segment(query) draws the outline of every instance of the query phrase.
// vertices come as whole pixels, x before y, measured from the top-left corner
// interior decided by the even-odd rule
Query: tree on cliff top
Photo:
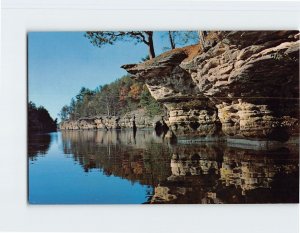
[[[148,47],[149,55],[150,59],[154,58],[155,56],[154,46],[153,41],[153,31],[89,31],[85,33],[85,37],[87,37],[94,46],[101,47],[104,45],[108,44],[113,45],[115,42],[120,41],[128,41],[132,40],[136,43],[143,43],[147,45]]]
[[[162,37],[166,36],[167,34],[170,43],[170,47],[165,47],[163,48],[167,50],[171,49],[174,49],[179,46],[180,47],[184,46],[188,44],[194,44],[199,42],[199,39],[197,31],[168,31],[168,32],[163,34]]]

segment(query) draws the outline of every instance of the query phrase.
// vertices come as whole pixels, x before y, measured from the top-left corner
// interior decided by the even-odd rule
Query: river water
[[[184,204],[237,203],[297,203],[299,195],[299,152],[298,145],[289,144],[270,149],[239,145],[222,142],[199,142],[195,144],[177,143],[171,143],[161,135],[157,134],[151,130],[139,130],[134,134],[132,130],[92,131],[65,131],[46,134],[30,134],[28,145],[28,198],[30,204],[124,204],[147,203],[180,203]]]

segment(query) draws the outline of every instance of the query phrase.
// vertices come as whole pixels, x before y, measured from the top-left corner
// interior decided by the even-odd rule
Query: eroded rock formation
[[[284,141],[288,139],[290,135],[298,134],[299,102],[299,31],[215,31],[209,33],[205,39],[207,43],[205,52],[202,51],[200,45],[196,45],[170,51],[144,63],[121,66],[137,79],[145,82],[152,96],[158,101],[163,103],[168,110],[169,117],[166,122],[170,128],[177,136],[186,135],[198,136],[221,135],[240,137],[246,138],[279,140]]]
[[[77,120],[70,120],[62,122],[59,126],[60,129],[65,130],[91,129],[113,129],[130,128],[134,128],[134,126],[137,128],[153,128],[157,124],[162,122],[162,116],[157,116],[151,117],[147,115],[144,109],[139,109],[128,113],[120,117],[114,116],[97,116],[93,117],[81,118]]]

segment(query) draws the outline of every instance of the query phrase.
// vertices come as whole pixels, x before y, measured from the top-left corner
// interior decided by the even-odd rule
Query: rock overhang
[[[209,47],[204,51],[200,49],[195,54],[195,49],[176,49],[163,54],[152,60],[139,64],[122,66],[136,78],[145,82],[149,89],[152,96],[157,100],[165,104],[170,112],[174,111],[178,113],[178,103],[182,103],[182,107],[192,101],[200,103],[193,109],[188,110],[194,113],[196,109],[199,115],[208,107],[204,107],[203,100],[209,102],[211,116],[207,115],[207,122],[197,118],[196,122],[201,125],[195,129],[189,126],[195,123],[195,117],[185,113],[186,118],[178,115],[178,121],[171,117],[174,130],[178,134],[197,134],[201,135],[214,134],[236,135],[250,138],[255,136],[268,138],[278,134],[278,138],[282,137],[281,131],[290,131],[282,126],[283,118],[289,117],[298,120],[300,111],[294,109],[299,107],[299,31],[241,31],[219,32],[211,32],[212,36],[208,36]],[[254,111],[255,118],[243,118],[247,110]],[[249,106],[256,105],[257,110],[242,109],[240,105]],[[211,127],[219,122],[222,126],[222,130],[218,133],[218,127]],[[232,107],[222,109],[223,102]],[[214,111],[218,113],[216,119],[211,117],[215,115]],[[233,114],[228,109],[235,109]],[[183,130],[179,132],[179,124]],[[188,53],[193,51],[192,56]],[[211,123],[213,118],[215,122]]]

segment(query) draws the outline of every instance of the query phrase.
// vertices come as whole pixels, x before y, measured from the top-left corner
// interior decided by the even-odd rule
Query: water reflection
[[[171,144],[163,135],[158,136],[150,130],[141,130],[99,131],[65,131],[61,132],[62,149],[64,154],[73,158],[82,168],[87,173],[98,170],[107,176],[116,176],[128,180],[133,184],[137,183],[153,187],[152,191],[147,190],[148,203],[272,203],[283,203],[298,202],[299,183],[298,146],[289,146],[271,150],[253,150],[229,146],[224,143],[201,143],[194,145]]]
[[[51,141],[51,137],[50,134],[29,134],[28,139],[28,154],[29,158],[33,159],[38,155],[45,155],[49,149]]]
[[[163,203],[167,202],[178,203],[275,203],[298,202],[298,192],[299,188],[298,181],[298,153],[293,152],[287,148],[281,148],[274,150],[262,151],[250,150],[239,148],[230,148],[225,145],[214,146],[205,145],[191,145],[187,147],[180,145],[172,157],[171,164],[172,175],[165,182],[155,189],[155,193],[151,201],[153,203]]]
[[[142,184],[155,186],[161,181],[165,179],[170,175],[169,161],[169,154],[168,145],[163,143],[161,139],[154,136],[152,131],[137,131],[135,138],[132,130],[121,131],[116,130],[112,131],[68,131],[62,132],[63,149],[65,154],[73,154],[75,160],[78,161],[86,172],[96,168],[101,170],[107,175],[112,175],[128,179],[133,182],[138,182]]]

